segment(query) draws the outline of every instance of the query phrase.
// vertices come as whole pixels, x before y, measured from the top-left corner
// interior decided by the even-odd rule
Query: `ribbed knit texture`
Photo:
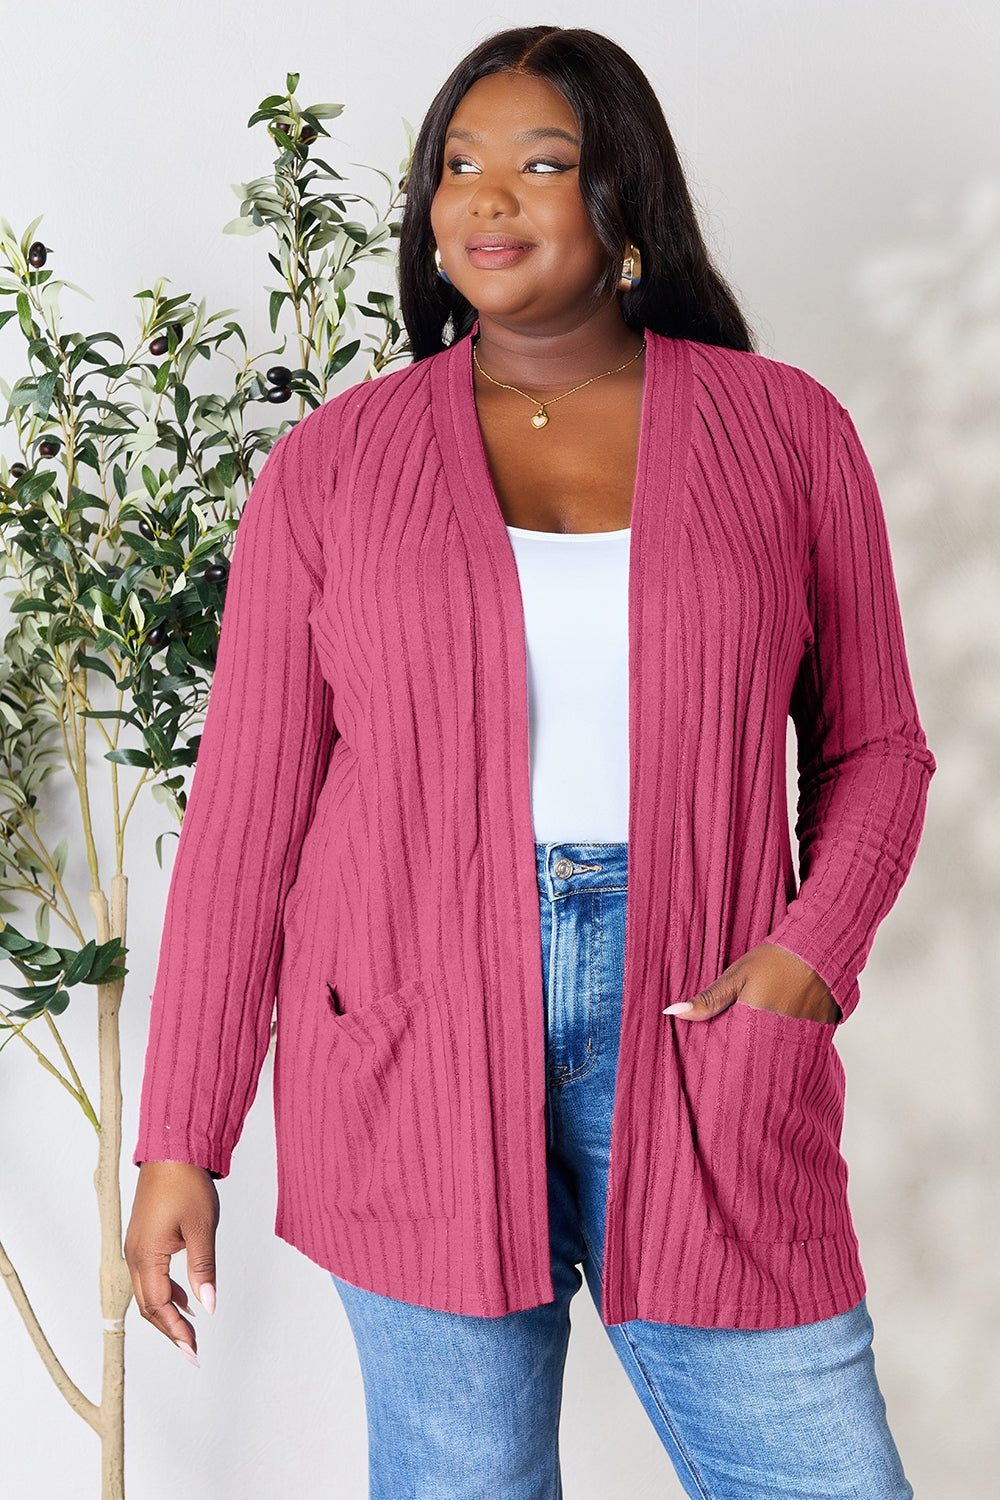
[[[544,1005],[530,788],[524,626],[516,565],[476,424],[469,337],[444,353],[346,392],[304,419],[274,447],[252,491],[238,532],[209,711],[171,884],[155,988],[136,1159],[186,1160],[225,1174],[257,1083],[278,993],[274,1087],[279,1179],[277,1233],[356,1286],[445,1310],[493,1316],[551,1301],[545,1162]],[[857,975],[914,859],[933,762],[914,705],[882,512],[873,478],[850,419],[830,394],[802,372],[763,358],[649,335],[632,525],[629,584],[629,875],[622,1035],[613,1130],[602,1317],[765,1329],[816,1320],[853,1307],[864,1291],[839,1144],[845,1085],[831,1027],[737,1005],[705,1025],[664,1017],[663,1006],[693,995],[765,937],[800,955],[824,978],[847,1016],[858,1000]],[[800,746],[799,887],[786,808],[785,742],[791,712]]]

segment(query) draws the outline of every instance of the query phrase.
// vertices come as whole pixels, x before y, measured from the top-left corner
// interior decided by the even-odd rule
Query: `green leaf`
[[[169,764],[172,758],[172,746],[155,723],[147,727],[144,736],[154,758],[161,764]]]
[[[38,946],[34,941],[25,937],[9,924],[0,931],[0,947],[13,955],[23,953],[27,950],[36,950]]]
[[[11,409],[15,410],[32,404],[34,400],[36,382],[25,379],[20,379],[11,391],[8,397],[8,403]]]
[[[22,986],[0,985],[0,989],[11,995],[16,999],[30,999],[39,995],[42,989],[37,985],[32,984]],[[21,1012],[17,1012],[13,1014],[24,1014]]]
[[[173,396],[176,416],[179,423],[186,422],[190,409],[191,403],[190,393],[185,385],[178,382],[174,389]]]
[[[360,340],[355,340],[338,348],[333,354],[327,364],[327,377],[331,377],[347,366],[360,349]]]
[[[34,237],[36,231],[41,222],[44,215],[38,215],[26,228],[20,242],[20,247],[22,255],[26,258],[29,249]]]
[[[249,236],[257,233],[265,226],[256,223],[248,216],[240,216],[239,218],[232,220],[223,227],[222,233]]]
[[[32,503],[53,489],[58,475],[53,471],[41,471],[34,474],[24,476],[18,488],[18,497],[22,504]]]
[[[97,657],[81,652],[77,659],[80,665],[108,677],[111,681],[117,684],[116,674],[108,662],[102,658]]]
[[[93,961],[97,951],[97,945],[96,940],[91,939],[80,951],[70,958],[65,967],[63,983],[67,988],[79,982],[85,982],[89,977]]]
[[[9,1014],[12,1018],[20,1020],[30,1020],[53,1008],[65,994],[57,985],[35,986],[26,992],[34,996],[31,1003],[19,1009],[10,1011]],[[4,990],[14,994],[12,987],[0,986]],[[69,997],[65,995],[65,1001],[60,1008],[64,1009]]]
[[[51,909],[47,902],[42,902],[36,910],[35,920],[36,932],[40,941],[48,942],[49,936]]]
[[[289,95],[294,93],[300,78],[300,73],[288,73],[286,76],[286,84]]]
[[[154,768],[154,762],[147,752],[130,747],[126,748],[115,749],[106,753],[104,758],[115,763],[150,769]]]
[[[188,303],[189,299],[188,294],[180,294],[178,296],[160,301],[157,314],[157,327],[169,321],[170,316],[174,311]]]
[[[124,951],[119,939],[114,939],[99,947],[88,977],[84,982],[96,985],[117,981],[122,978],[129,972],[122,961]]]
[[[283,302],[289,295],[288,291],[272,290],[270,297],[269,306],[270,324],[272,332],[276,332],[278,319]]]
[[[150,542],[139,534],[122,531],[122,540],[127,542],[137,556],[146,564],[153,567],[162,567],[167,563],[169,554],[165,549]],[[176,554],[178,549],[170,548]]]
[[[345,105],[330,103],[310,104],[304,112],[319,119],[330,119],[341,116]]]
[[[82,631],[79,624],[72,620],[63,622],[57,620],[49,627],[48,640],[49,645],[54,647],[69,641],[89,640],[89,634]]]
[[[159,835],[156,840],[154,848],[158,865],[162,870],[162,842],[164,838],[170,836],[179,838],[179,833],[175,830],[167,830]]]
[[[16,299],[17,313],[22,331],[27,339],[32,339],[35,335],[35,327],[32,321],[29,299],[26,293],[19,293]]]
[[[188,641],[188,651],[196,658],[200,658],[212,652],[217,645],[218,627],[213,620],[199,622],[191,631]]]
[[[53,371],[43,376],[39,381],[36,389],[35,400],[36,410],[40,418],[44,419],[48,416],[58,376],[57,372]]]
[[[16,308],[0,312],[0,329],[11,319],[17,315],[17,311]]]

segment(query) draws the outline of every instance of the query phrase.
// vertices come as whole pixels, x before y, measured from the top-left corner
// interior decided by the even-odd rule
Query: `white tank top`
[[[535,839],[539,842],[627,842],[628,832],[628,582],[630,529],[589,533],[552,533],[507,526],[519,574],[525,622],[529,708],[531,799]]]

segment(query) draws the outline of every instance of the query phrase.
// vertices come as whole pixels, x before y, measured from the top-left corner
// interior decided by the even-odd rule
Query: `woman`
[[[416,357],[410,367],[344,393],[298,424],[269,455],[240,523],[210,707],[170,892],[154,1002],[136,1161],[143,1165],[126,1247],[142,1314],[194,1356],[186,1292],[169,1277],[169,1255],[186,1247],[192,1289],[211,1306],[217,1191],[257,1083],[278,991],[274,1092],[279,1161],[277,1232],[332,1272],[358,1341],[368,1408],[372,1496],[559,1496],[557,1424],[571,1298],[585,1276],[616,1348],[690,1496],[910,1496],[884,1416],[840,1151],[844,1078],[832,1037],[858,1000],[857,974],[914,858],[933,761],[916,715],[879,496],[850,419],[832,396],[802,372],[753,355],[744,319],[706,255],[669,132],[645,76],[620,48],[594,33],[537,26],[493,36],[460,63],[430,108],[415,149],[401,244],[402,307]],[[785,795],[785,729],[791,713],[799,742],[799,885],[792,866]]]

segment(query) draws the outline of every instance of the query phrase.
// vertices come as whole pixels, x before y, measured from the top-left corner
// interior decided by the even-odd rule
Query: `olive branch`
[[[82,289],[54,277],[37,219],[20,235],[0,218],[0,327],[15,320],[25,343],[26,372],[0,389],[18,460],[0,459],[0,574],[9,584],[9,620],[0,667],[0,951],[24,982],[0,987],[12,1000],[0,1005],[0,1053],[12,1042],[69,1092],[97,1137],[96,1191],[101,1231],[100,1284],[104,1355],[101,1400],[90,1400],[72,1380],[52,1349],[10,1258],[0,1244],[0,1267],[28,1333],[59,1391],[102,1440],[102,1500],[124,1496],[124,1321],[132,1286],[122,1254],[119,1014],[124,995],[130,817],[146,789],[180,825],[214,669],[233,535],[260,463],[284,431],[325,400],[342,372],[367,379],[408,353],[393,294],[375,286],[361,292],[365,274],[393,264],[407,160],[395,179],[378,172],[388,191],[384,207],[345,187],[345,179],[316,153],[340,104],[298,105],[298,74],[289,74],[285,92],[264,99],[247,124],[264,125],[278,152],[270,175],[235,187],[242,208],[227,232],[271,232],[269,260],[281,283],[266,290],[273,347],[252,352],[234,309],[211,312],[188,294],[172,295],[163,279],[137,292],[139,335],[128,344],[108,329],[86,334],[63,329],[62,294]],[[86,1084],[57,1025],[81,985],[95,993],[99,1079]],[[52,845],[48,820],[69,777],[72,830]],[[256,409],[294,402],[295,409],[276,424],[251,421]],[[77,910],[71,892],[86,880],[88,910]],[[33,908],[34,936],[17,926]],[[161,862],[163,841],[177,826],[158,835],[153,850]],[[62,947],[52,939],[53,923],[65,934]]]

